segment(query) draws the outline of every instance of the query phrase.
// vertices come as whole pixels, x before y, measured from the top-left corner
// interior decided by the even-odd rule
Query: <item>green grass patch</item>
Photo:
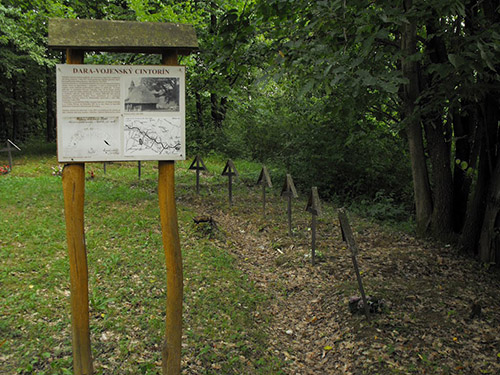
[[[96,374],[160,374],[160,350],[165,324],[166,274],[161,235],[157,194],[157,163],[147,162],[142,164],[142,179],[138,180],[136,163],[114,163],[107,165],[105,175],[102,164],[87,164],[86,171],[85,224],[88,259],[91,338]],[[72,363],[69,278],[61,177],[52,174],[59,166],[54,156],[44,154],[40,156],[23,156],[15,159],[13,172],[0,178],[0,316],[0,372],[8,374],[72,374]],[[280,374],[280,361],[268,352],[266,329],[268,318],[265,313],[268,297],[260,292],[235,265],[235,258],[212,240],[196,234],[191,223],[195,213],[182,205],[183,193],[194,190],[194,173],[186,170],[189,161],[177,164],[178,214],[184,265],[185,292],[184,296],[183,365],[190,373],[207,374]],[[214,169],[204,176],[211,184],[223,186],[225,178],[220,176],[220,171]]]

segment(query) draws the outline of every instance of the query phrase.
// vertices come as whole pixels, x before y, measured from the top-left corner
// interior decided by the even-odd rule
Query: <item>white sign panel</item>
[[[185,67],[177,66],[156,66],[84,65],[61,64],[56,66],[57,72],[57,117],[58,161],[63,162],[129,161],[138,160],[185,160]]]

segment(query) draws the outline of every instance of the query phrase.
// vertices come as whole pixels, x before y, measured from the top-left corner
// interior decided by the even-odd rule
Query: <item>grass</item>
[[[142,179],[138,181],[136,163],[116,163],[108,165],[106,176],[99,164],[86,165],[86,174],[93,170],[95,177],[86,182],[85,223],[88,258],[91,340],[96,374],[160,374],[160,347],[164,330],[165,282],[166,278],[156,190],[157,180],[156,163],[143,163]],[[0,316],[0,374],[72,374],[69,291],[69,266],[67,256],[61,178],[51,174],[58,165],[55,157],[42,151],[22,156],[15,155],[13,172],[0,178]],[[183,367],[192,373],[205,374],[279,374],[281,365],[278,359],[268,352],[266,330],[268,297],[260,292],[235,265],[235,259],[216,244],[224,238],[211,239],[198,233],[191,223],[195,213],[180,203],[178,207],[179,223],[183,253],[185,289],[184,314]],[[191,197],[194,183],[194,172],[185,171],[190,161],[177,163],[177,195],[180,202]],[[257,178],[261,166],[250,163],[240,163],[239,168],[242,183],[235,187],[235,193]],[[226,179],[213,170],[204,175],[202,182],[215,190],[219,198],[223,198]],[[209,167],[215,165],[222,171],[223,159],[215,157],[204,161]]]

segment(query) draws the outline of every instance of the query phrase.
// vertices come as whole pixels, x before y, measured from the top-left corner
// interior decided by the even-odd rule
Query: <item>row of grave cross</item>
[[[312,187],[311,193],[305,210],[312,215],[311,231],[312,233],[312,254],[311,259],[313,266],[315,263],[316,237],[317,216],[321,215],[321,205],[317,187]],[[298,194],[291,175],[287,174],[283,185],[281,191],[280,195],[287,198],[288,233],[292,237],[292,198],[298,198]],[[270,175],[266,166],[263,166],[257,181],[257,185],[262,185],[263,216],[266,217],[266,188],[271,188],[273,187]],[[229,204],[232,205],[232,188],[233,176],[238,178],[239,174],[233,162],[230,158],[226,164],[222,172],[222,176],[228,176],[228,186]],[[196,191],[199,195],[200,179],[200,171],[207,171],[207,168],[200,156],[197,155],[187,169],[196,171]]]
[[[367,301],[362,282],[357,260],[358,248],[353,235],[346,213],[344,209],[339,209],[338,214],[343,239],[347,244],[350,251],[353,264],[357,279],[358,285],[363,301],[365,315],[369,320],[369,313]],[[311,230],[311,262],[313,266],[315,265],[316,235],[317,219],[322,213],[320,200],[317,187],[312,187],[310,195],[305,210],[312,215]],[[299,198],[291,175],[287,174],[283,185],[281,191],[280,195],[287,198],[288,231],[290,236],[292,236],[292,198]],[[263,166],[257,181],[257,185],[262,185],[263,209],[264,218],[266,211],[266,188],[272,188],[272,181],[268,169]],[[228,189],[229,193],[229,203],[232,204],[232,176],[238,177],[239,175],[233,161],[229,158],[223,170],[222,175],[228,177],[229,181]],[[207,171],[207,168],[199,155],[197,155],[191,164],[188,169],[196,171],[196,191],[199,195],[200,171]]]

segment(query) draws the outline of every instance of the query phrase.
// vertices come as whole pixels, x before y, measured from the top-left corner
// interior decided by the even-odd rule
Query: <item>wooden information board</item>
[[[118,118],[113,125],[106,113],[91,113],[89,89],[84,90],[85,94],[79,99],[77,92],[81,82],[72,89],[66,86],[66,92],[73,96],[71,103],[76,103],[79,110],[86,108],[86,113],[73,112],[68,103],[66,114],[63,106],[60,120],[63,124],[75,121],[71,126],[93,127],[106,123],[105,127],[117,132],[110,135],[115,138],[119,131],[126,132],[126,117],[137,109],[131,95],[127,91],[142,84],[149,86],[142,79],[161,71],[169,71],[170,76],[161,77],[162,83],[167,83],[167,79],[179,78],[179,87],[184,76],[183,68],[178,66],[178,55],[190,53],[198,48],[195,31],[192,26],[179,24],[97,20],[51,19],[49,23],[49,48],[66,50],[66,65],[61,65],[57,68],[77,74],[80,69],[109,69],[113,75],[121,69],[135,68],[116,66],[100,67],[83,65],[85,51],[158,53],[162,55],[161,67],[141,67],[152,71],[136,72],[141,81],[128,81],[128,87],[122,85],[120,77],[120,87],[110,88],[105,84],[99,89],[121,94],[116,107],[121,109],[112,115]],[[71,135],[59,134],[62,144],[71,139],[92,145],[79,147],[88,154],[83,156],[73,155],[71,151],[59,150],[60,161],[70,161],[65,165],[62,176],[66,223],[66,232],[70,267],[73,357],[73,371],[75,375],[92,375],[93,371],[90,342],[88,292],[88,274],[84,227],[85,161],[122,160],[128,151],[123,142],[127,136],[121,133],[121,150],[117,139],[97,136],[101,149],[92,149],[95,131],[90,138],[84,129]],[[175,198],[175,176],[174,159],[184,159],[182,146],[178,154],[164,158],[160,152],[155,151],[149,160],[158,160],[158,194],[163,245],[165,254],[167,279],[166,328],[162,351],[162,374],[179,375],[181,364],[182,313],[183,280],[182,263]],[[180,90],[178,99],[170,97],[177,90],[169,88],[169,98],[161,103],[171,110],[140,106],[136,118],[141,118],[140,113],[145,114],[157,126],[167,111],[171,119],[183,107]],[[148,131],[143,132],[143,136],[149,135],[159,141],[152,132],[153,125],[147,124]],[[161,90],[149,88],[149,94],[162,96]],[[146,151],[137,137],[139,145],[132,153]],[[119,150],[111,159],[103,158],[113,150]],[[81,105],[82,98],[88,101],[87,106]],[[88,117],[92,120],[82,120],[77,117]],[[177,77],[170,74],[177,70]],[[74,117],[69,121],[63,116]],[[101,155],[94,158],[92,152]],[[141,154],[140,160],[148,159]],[[105,106],[114,106],[112,102]],[[123,114],[123,123],[119,120]],[[152,146],[146,152],[152,152]],[[102,108],[97,101],[97,108]]]

